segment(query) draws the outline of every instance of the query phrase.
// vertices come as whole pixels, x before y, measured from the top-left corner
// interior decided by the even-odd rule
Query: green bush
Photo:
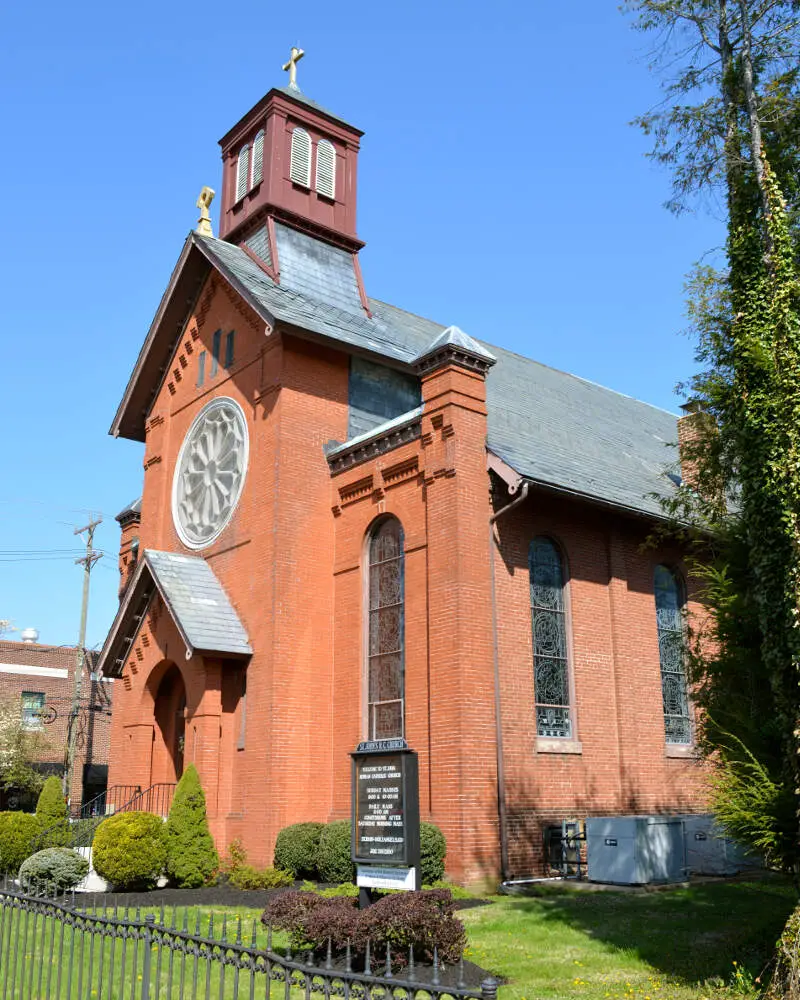
[[[205,798],[195,766],[191,763],[184,772],[177,786],[166,826],[167,844],[167,856],[166,871],[171,881],[181,888],[193,888],[212,883],[219,868],[219,859],[207,822]]]
[[[104,819],[95,833],[92,858],[95,871],[117,890],[152,888],[164,870],[167,854],[167,842],[165,824],[159,816],[145,812],[122,812]]]
[[[229,883],[239,889],[250,890],[278,888],[293,885],[293,878],[288,872],[275,868],[268,868],[261,870],[249,864],[242,864],[233,869],[229,876]]]
[[[50,776],[45,781],[38,799],[36,809],[36,814],[44,835],[42,842],[43,847],[63,847],[68,843],[70,834],[69,825],[67,819],[67,808],[62,789],[61,782],[56,776]]]
[[[317,855],[317,871],[321,881],[338,885],[343,883],[355,881],[355,869],[351,859],[351,823],[348,819],[327,823],[321,833]]]
[[[19,877],[24,886],[32,886],[36,888],[52,887],[58,891],[64,891],[75,887],[85,878],[89,871],[89,861],[74,850],[62,847],[46,848],[34,854],[23,862],[19,870]]]
[[[22,862],[33,853],[35,840],[41,834],[41,827],[38,818],[32,814],[17,812],[0,813],[0,872],[16,875]]]
[[[446,840],[440,829],[434,824],[426,822],[421,822],[420,828],[421,880],[423,884],[428,885],[436,883],[442,880],[445,872]]]
[[[287,826],[279,832],[276,842],[274,856],[275,867],[291,873],[294,878],[313,877],[317,871],[317,857],[320,839],[324,824],[317,822],[304,822]]]

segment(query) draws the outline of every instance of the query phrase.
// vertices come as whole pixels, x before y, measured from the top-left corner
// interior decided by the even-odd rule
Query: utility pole
[[[84,527],[75,529],[74,534],[79,535],[87,534],[85,556],[75,560],[75,564],[84,566],[83,590],[78,645],[77,649],[73,698],[68,724],[68,742],[64,781],[64,792],[69,807],[70,803],[81,701],[85,650],[86,628],[88,611],[90,576],[94,563],[102,557],[102,553],[96,553],[93,549],[94,532],[98,525],[102,523],[102,519],[93,520]]]

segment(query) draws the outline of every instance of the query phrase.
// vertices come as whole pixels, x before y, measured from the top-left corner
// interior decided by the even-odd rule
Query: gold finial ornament
[[[209,211],[210,206],[215,196],[215,191],[211,188],[205,185],[201,190],[195,206],[200,210],[200,214],[195,231],[199,234],[204,236],[213,237],[213,233]]]
[[[291,50],[291,55],[289,61],[282,66],[283,71],[289,71],[289,88],[299,89],[297,83],[297,63],[305,55],[304,50],[293,46]]]

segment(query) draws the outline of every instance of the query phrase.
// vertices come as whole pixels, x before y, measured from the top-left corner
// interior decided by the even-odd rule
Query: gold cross
[[[305,55],[302,49],[292,46],[290,60],[282,66],[283,71],[289,71],[289,87],[297,89],[297,62]]]

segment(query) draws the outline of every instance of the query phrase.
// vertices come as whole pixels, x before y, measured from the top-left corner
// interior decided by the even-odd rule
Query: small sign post
[[[408,748],[404,739],[362,742],[352,754],[352,828],[351,857],[357,868],[357,882],[360,889],[359,899],[362,909],[373,901],[373,890],[380,887],[413,890],[421,888],[420,867],[420,840],[418,762],[416,753]]]

